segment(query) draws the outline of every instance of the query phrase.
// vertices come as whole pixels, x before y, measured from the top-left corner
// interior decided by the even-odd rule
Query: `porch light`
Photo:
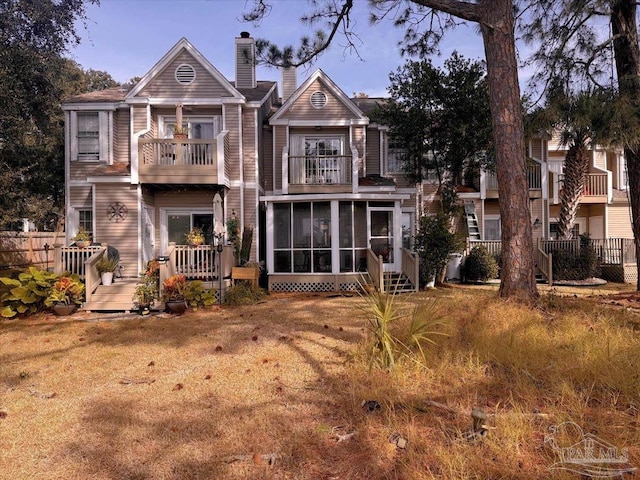
[[[536,229],[541,227],[541,220],[538,218],[537,217],[533,223],[533,228]]]

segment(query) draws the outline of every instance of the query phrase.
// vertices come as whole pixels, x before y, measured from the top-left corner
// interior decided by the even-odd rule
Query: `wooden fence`
[[[47,269],[52,270],[54,265],[54,244],[62,244],[66,241],[64,232],[0,232],[0,269],[25,268],[30,266],[34,266],[41,269]]]

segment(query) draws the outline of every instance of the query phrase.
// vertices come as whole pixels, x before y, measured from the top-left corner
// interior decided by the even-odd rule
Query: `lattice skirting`
[[[359,281],[353,276],[334,276],[330,275],[324,276],[272,276],[269,280],[269,290],[273,292],[331,292],[354,291],[359,289]]]
[[[637,266],[634,264],[625,264],[624,266],[616,265],[601,265],[601,277],[605,280],[616,283],[637,283],[638,277]]]

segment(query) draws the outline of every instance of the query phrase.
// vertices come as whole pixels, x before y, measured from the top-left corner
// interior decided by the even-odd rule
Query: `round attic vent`
[[[316,91],[311,95],[310,99],[311,105],[315,108],[320,109],[324,107],[326,105],[327,101],[327,97],[325,93],[321,91]]]
[[[184,85],[188,85],[192,83],[195,79],[196,75],[195,69],[190,65],[186,64],[182,64],[176,68],[175,73],[175,78],[178,83]]]

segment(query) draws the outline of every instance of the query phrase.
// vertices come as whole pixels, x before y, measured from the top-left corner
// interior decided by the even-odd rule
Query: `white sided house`
[[[133,87],[109,89],[70,97],[64,104],[66,127],[66,238],[68,246],[80,227],[91,231],[94,245],[106,244],[119,252],[122,277],[136,278],[151,258],[171,262],[171,271],[215,282],[229,275],[234,259],[232,246],[224,245],[222,271],[214,253],[217,243],[227,243],[215,233],[233,217],[241,230],[254,228],[250,260],[262,264],[272,291],[328,291],[353,289],[367,272],[379,285],[387,271],[402,276],[409,285],[417,286],[417,262],[406,248],[415,223],[417,189],[404,181],[402,175],[388,171],[388,128],[372,122],[366,114],[376,103],[370,99],[351,99],[320,69],[298,86],[295,70],[284,69],[281,97],[276,82],[256,80],[254,41],[245,31],[235,41],[236,79],[228,80],[186,38],[181,39]],[[206,244],[195,249],[186,247],[186,234],[196,226],[205,231]],[[87,284],[87,297],[96,289]]]

